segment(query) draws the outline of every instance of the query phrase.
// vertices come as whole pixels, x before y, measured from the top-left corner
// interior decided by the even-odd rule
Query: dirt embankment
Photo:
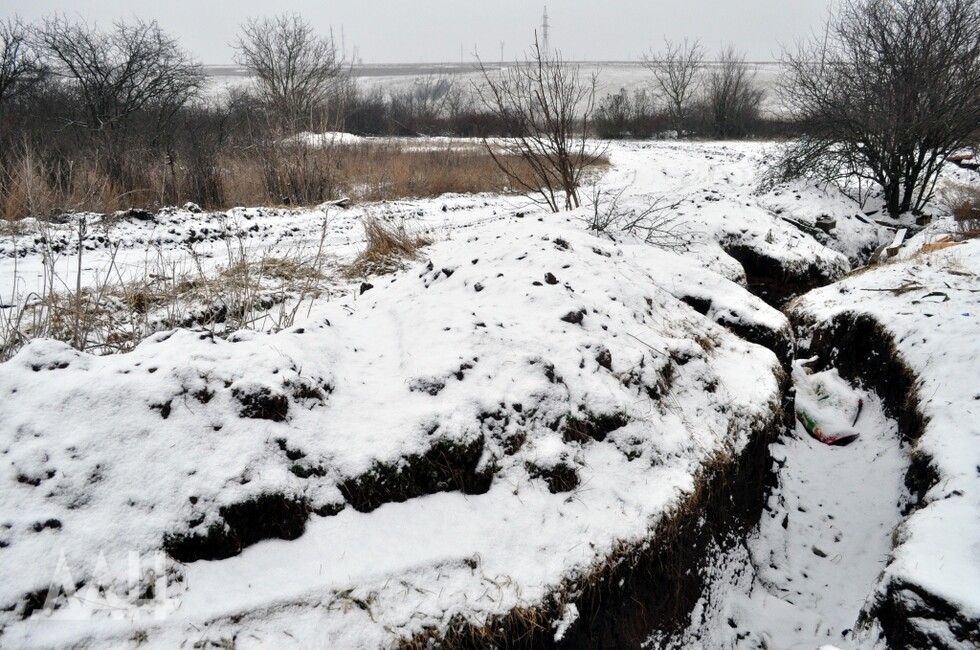
[[[443,649],[472,649],[494,646],[513,648],[619,648],[638,647],[656,631],[668,636],[685,628],[706,583],[706,558],[712,549],[728,549],[757,525],[762,513],[769,484],[773,477],[769,447],[786,425],[786,413],[775,403],[767,417],[754,423],[749,442],[738,454],[717,454],[704,467],[692,492],[674,512],[661,520],[645,543],[621,546],[592,572],[566,584],[539,608],[515,610],[505,617],[494,618],[479,626],[460,620],[443,635],[425,634],[404,641],[402,648],[424,648],[434,641]],[[578,618],[557,636],[554,621],[560,621],[571,605],[578,613]]]

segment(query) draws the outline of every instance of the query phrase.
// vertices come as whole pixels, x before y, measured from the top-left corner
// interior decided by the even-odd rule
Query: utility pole
[[[550,52],[549,39],[549,29],[550,25],[547,11],[547,7],[545,5],[542,24],[542,41],[541,46],[543,57],[548,57]]]

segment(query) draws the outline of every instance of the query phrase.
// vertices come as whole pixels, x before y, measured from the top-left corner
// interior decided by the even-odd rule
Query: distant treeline
[[[472,87],[450,75],[423,76],[407,87],[358,89],[349,67],[330,39],[319,36],[298,16],[286,15],[247,22],[237,45],[236,62],[250,72],[253,84],[228,91],[228,97],[207,100],[202,68],[154,22],[119,22],[106,30],[58,15],[30,25],[14,17],[0,23],[0,215],[8,219],[73,210],[108,210],[181,204],[190,200],[204,207],[224,207],[249,200],[270,203],[314,203],[335,198],[343,189],[336,184],[343,162],[295,135],[304,132],[344,131],[365,136],[449,136],[478,138],[509,135],[507,122],[481,104]],[[760,118],[761,92],[753,87],[743,60],[734,57],[727,68],[741,85],[734,94],[717,72],[704,72],[703,89],[680,114],[673,113],[651,74],[651,90],[607,95],[598,102],[591,124],[593,135],[603,138],[680,136],[727,137],[775,136],[791,133],[793,126]],[[286,51],[300,62],[291,76],[283,74],[274,58]]]

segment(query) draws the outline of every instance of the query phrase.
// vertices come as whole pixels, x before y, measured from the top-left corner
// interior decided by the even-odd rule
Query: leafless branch
[[[595,106],[597,78],[594,74],[583,80],[578,66],[570,65],[562,60],[560,53],[544,54],[536,39],[532,51],[525,61],[498,72],[493,72],[480,62],[484,84],[476,87],[480,100],[506,127],[511,136],[500,144],[484,141],[490,154],[499,167],[513,182],[530,196],[536,196],[554,212],[580,207],[579,188],[584,171],[602,157],[604,148],[588,141],[586,135]],[[500,152],[501,148],[523,161],[532,171],[533,178],[528,179]]]

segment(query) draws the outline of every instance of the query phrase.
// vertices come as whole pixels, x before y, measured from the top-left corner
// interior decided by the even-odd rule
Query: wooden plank
[[[892,257],[896,255],[901,247],[907,234],[907,228],[902,228],[897,232],[891,245],[886,249],[888,256]]]

